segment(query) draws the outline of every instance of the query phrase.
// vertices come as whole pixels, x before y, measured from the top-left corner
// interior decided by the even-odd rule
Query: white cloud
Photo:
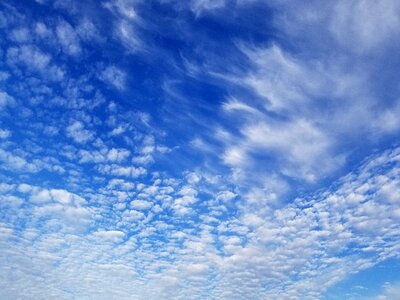
[[[34,31],[39,37],[43,38],[47,38],[52,36],[52,33],[50,29],[42,22],[38,22],[35,24]]]
[[[16,103],[15,102],[14,98],[7,93],[8,92],[0,91],[0,111],[8,106],[12,106]]]
[[[10,32],[10,36],[11,40],[12,40],[19,43],[28,42],[31,40],[31,35],[28,29],[23,27],[21,28],[15,29]]]
[[[30,200],[35,203],[47,203],[51,201],[52,199],[51,195],[49,191],[50,190],[44,189],[39,191],[38,191],[34,194],[31,195]]]
[[[244,136],[246,136],[249,144],[253,147],[272,151],[276,155],[282,160],[287,161],[289,165],[283,166],[283,172],[290,176],[302,178],[312,182],[322,174],[326,174],[339,167],[343,161],[339,158],[332,155],[331,147],[331,142],[327,136],[306,120],[297,120],[291,123],[270,125],[266,123],[248,127],[243,129]]]
[[[31,191],[33,187],[32,186],[25,183],[21,183],[23,184],[19,184],[17,191],[18,189],[18,191],[23,193],[27,193]]]
[[[109,181],[108,185],[110,188],[119,187],[120,189],[127,190],[131,190],[135,187],[134,183],[126,181],[122,179],[113,179]]]
[[[22,45],[19,47],[12,47],[8,48],[6,56],[7,58],[7,63],[12,67],[20,66],[31,72],[37,72],[45,78],[50,81],[58,81],[64,78],[64,71],[58,66],[54,64],[51,64],[52,56],[48,53],[44,52],[36,46],[32,45]]]
[[[190,3],[190,7],[193,12],[198,16],[202,14],[204,12],[210,13],[214,10],[224,7],[226,3],[226,0],[191,0]]]
[[[10,137],[11,136],[11,132],[9,130],[5,129],[0,129],[0,139],[6,139]]]
[[[100,75],[100,79],[107,83],[111,84],[113,86],[118,89],[123,89],[125,88],[126,80],[126,73],[120,69],[115,66],[109,66],[103,70]]]
[[[11,152],[8,152],[2,149],[0,149],[0,159],[3,163],[5,168],[10,170],[13,171],[21,171],[30,172],[34,173],[40,171],[41,167],[35,164],[36,163],[31,163],[29,162],[24,158]]]
[[[10,47],[7,51],[7,59],[9,63],[14,64],[20,64],[25,66],[30,69],[34,70],[43,71],[47,68],[49,64],[51,59],[50,55],[43,52],[35,46],[25,45],[20,46],[22,47]]]
[[[93,139],[93,133],[85,128],[83,123],[79,121],[73,121],[66,129],[67,136],[71,137],[74,141],[80,144],[83,144]]]
[[[138,26],[143,26],[143,21],[137,12],[136,6],[137,2],[129,0],[119,0],[115,1],[108,1],[103,4],[107,8],[115,15],[114,26],[114,30],[115,34],[126,48],[129,51],[135,52],[143,50],[144,46],[139,36],[138,31]]]
[[[44,290],[48,298],[145,299],[173,298],[184,299],[198,298],[229,299],[321,298],[324,290],[355,272],[371,267],[377,262],[399,254],[399,148],[371,159],[360,168],[321,193],[285,204],[281,200],[290,187],[285,178],[289,176],[301,186],[330,174],[342,163],[343,155],[336,155],[337,146],[354,132],[358,141],[363,133],[391,134],[399,128],[396,103],[381,110],[375,105],[381,103],[362,88],[371,81],[363,68],[352,71],[342,55],[314,56],[302,48],[290,53],[278,44],[264,48],[239,47],[253,66],[240,74],[224,74],[230,92],[240,91],[240,96],[228,96],[222,104],[221,121],[216,128],[206,122],[211,138],[207,141],[205,129],[192,144],[209,155],[218,156],[231,168],[231,175],[224,174],[214,160],[189,171],[172,165],[170,170],[184,175],[169,179],[156,153],[167,153],[171,148],[160,145],[155,137],[171,137],[153,125],[148,115],[126,111],[124,105],[110,104],[107,110],[102,101],[97,107],[106,114],[107,121],[93,109],[91,96],[99,87],[83,74],[84,79],[67,78],[58,85],[39,86],[41,79],[25,70],[47,74],[57,60],[77,59],[49,54],[54,46],[50,41],[59,42],[64,52],[73,56],[85,53],[83,41],[95,40],[93,23],[86,21],[75,11],[73,17],[75,28],[63,21],[55,24],[55,37],[49,24],[30,22],[34,40],[39,38],[44,47],[29,45],[24,32],[7,30],[14,41],[23,45],[9,47],[6,56],[13,82],[17,73],[25,78],[13,88],[30,96],[26,106],[33,104],[31,115],[24,113],[24,120],[17,113],[13,139],[4,140],[0,152],[1,168],[7,171],[1,178],[0,194],[0,288],[5,298],[42,298]],[[139,34],[145,24],[138,14],[145,4],[135,0],[102,1],[115,17],[113,28],[127,49],[134,51],[143,47]],[[382,36],[372,37],[351,29],[363,24],[344,14],[343,27],[350,23],[348,36],[332,27],[328,29],[342,46],[353,39],[372,51],[398,30],[388,24],[371,31]],[[194,0],[182,5],[198,14],[213,14],[229,2]],[[101,79],[120,89],[126,85],[126,73],[112,65],[104,70]],[[365,20],[369,28],[384,18],[364,9],[365,2],[350,4],[338,1],[339,8],[349,5],[362,15],[374,20]],[[325,23],[326,10],[303,14],[304,10],[296,12],[306,22]],[[69,14],[66,8],[76,2],[58,0],[51,4]],[[0,108],[17,102],[0,93]],[[384,1],[373,5],[380,14],[385,4],[394,9],[394,5]],[[60,129],[77,144],[71,144],[62,136],[56,136]],[[17,131],[28,119],[30,123],[26,131]],[[217,61],[229,69],[232,61]],[[54,92],[60,93],[60,100],[51,101]],[[297,7],[291,0],[279,4]],[[62,110],[49,110],[62,102]],[[137,165],[156,162],[146,169]],[[393,13],[384,12],[391,24]],[[46,142],[39,135],[41,128],[46,135]],[[329,22],[343,22],[329,16]],[[310,41],[307,34],[295,34]],[[289,13],[287,22],[296,23]],[[66,171],[53,176],[56,169]],[[41,180],[44,187],[33,186]],[[14,142],[22,134],[21,144]],[[39,176],[28,174],[42,170]],[[388,289],[384,295],[395,295]],[[133,165],[127,163],[132,154]],[[94,66],[105,66],[103,61]]]
[[[246,165],[249,161],[249,157],[247,155],[247,151],[245,147],[238,145],[234,146],[232,146],[227,148],[225,152],[222,154],[222,158],[225,163],[232,166],[242,166]]]
[[[74,29],[70,24],[65,21],[60,21],[56,28],[56,34],[59,42],[62,47],[63,51],[67,54],[75,56],[79,55],[82,51],[79,39]]]
[[[130,151],[126,149],[121,149],[111,148],[107,154],[107,159],[110,161],[116,162],[120,162],[124,160],[129,157],[130,153]]]
[[[196,184],[196,183],[200,182],[201,178],[201,175],[195,172],[190,172],[192,173],[187,174],[186,177],[187,180],[190,185]]]
[[[371,299],[378,300],[395,300],[399,298],[400,296],[400,284],[398,283],[391,283],[387,282],[384,286],[384,289],[383,293]]]
[[[153,205],[151,202],[143,200],[133,200],[130,204],[133,209],[138,210],[146,210],[150,209]]]
[[[94,233],[95,236],[100,238],[103,240],[107,241],[114,242],[114,243],[122,241],[122,240],[125,236],[125,234],[123,232],[115,230],[110,230],[108,231],[98,231]]]
[[[222,201],[222,202],[226,201],[230,201],[236,197],[237,195],[234,193],[230,191],[224,191],[219,193],[218,192],[216,199]]]
[[[347,1],[338,1],[334,7],[333,16],[330,26],[331,31],[338,41],[352,51],[360,53],[364,53],[372,50],[376,50],[400,36],[400,22],[398,15],[400,12],[400,6],[398,1],[388,0],[370,3],[369,1],[361,0],[349,2]]]
[[[144,167],[123,166],[113,164],[111,165],[103,165],[98,167],[99,171],[102,173],[116,176],[120,176],[136,178],[147,173],[146,169],[142,168]]]

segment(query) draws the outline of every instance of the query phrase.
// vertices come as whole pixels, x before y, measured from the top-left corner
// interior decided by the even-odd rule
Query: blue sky
[[[398,81],[400,38],[400,2],[393,0],[361,1],[157,0],[29,0],[0,2],[0,299],[366,299],[400,299],[399,248],[400,228],[400,88]]]

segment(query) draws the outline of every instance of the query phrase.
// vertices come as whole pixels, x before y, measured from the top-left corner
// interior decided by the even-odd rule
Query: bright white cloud
[[[106,174],[117,176],[131,177],[134,178],[138,177],[147,173],[146,169],[142,167],[125,166],[115,165],[117,164],[113,164],[111,165],[102,165],[98,168],[101,173]]]
[[[154,205],[151,202],[143,200],[133,200],[130,204],[133,209],[138,210],[146,210],[152,207]]]
[[[78,121],[73,121],[66,129],[67,136],[71,137],[74,141],[80,144],[83,144],[87,142],[92,139],[93,139],[93,133],[85,128],[84,124],[82,122]]]

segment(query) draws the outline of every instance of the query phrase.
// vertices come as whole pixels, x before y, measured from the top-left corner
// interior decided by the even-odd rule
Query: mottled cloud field
[[[400,88],[397,77],[400,64],[400,2],[392,0],[358,1],[162,0],[67,1],[49,0],[0,1],[0,299],[400,299],[400,293],[400,196]]]

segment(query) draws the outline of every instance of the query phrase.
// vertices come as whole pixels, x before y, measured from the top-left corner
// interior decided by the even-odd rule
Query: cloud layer
[[[62,1],[39,0],[20,3],[0,4],[0,92],[0,288],[3,299],[74,299],[321,299],[329,297],[329,290],[350,276],[373,268],[389,259],[399,259],[400,183],[399,115],[400,111],[397,71],[400,66],[399,45],[394,42],[399,34],[399,6],[396,1],[334,1],[301,3],[294,1],[186,1]],[[395,278],[377,289],[381,293],[368,295],[379,299],[395,299],[399,286]]]

